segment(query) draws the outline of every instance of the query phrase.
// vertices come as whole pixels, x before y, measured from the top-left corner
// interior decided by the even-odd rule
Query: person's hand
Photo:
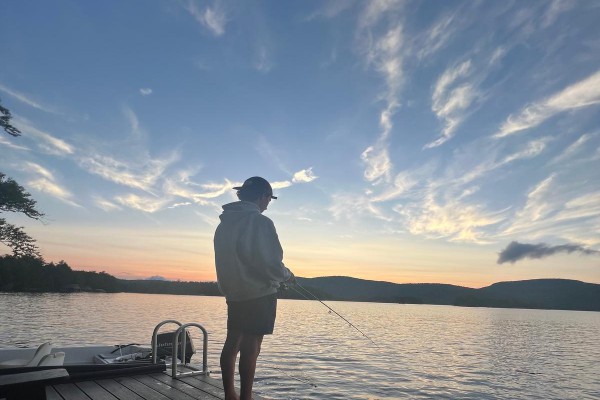
[[[287,280],[284,282],[287,284],[295,284],[296,282],[296,278],[294,274],[292,273],[291,272],[291,277]]]

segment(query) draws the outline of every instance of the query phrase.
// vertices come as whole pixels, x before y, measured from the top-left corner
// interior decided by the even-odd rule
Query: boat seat
[[[52,347],[51,342],[47,342],[40,345],[35,352],[31,359],[18,359],[8,360],[0,362],[0,369],[12,368],[23,367],[33,367],[37,366],[43,357],[50,354]]]
[[[37,366],[61,366],[64,364],[65,354],[64,352],[56,352],[58,353],[49,354],[44,356],[40,361]]]

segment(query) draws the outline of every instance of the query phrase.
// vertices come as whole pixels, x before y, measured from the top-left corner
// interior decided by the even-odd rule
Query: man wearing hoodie
[[[271,200],[276,198],[268,181],[260,177],[251,177],[240,187],[235,187],[239,201],[224,205],[220,223],[216,230],[214,238],[215,262],[219,288],[226,298],[228,308],[227,337],[221,355],[220,361],[226,400],[250,400],[257,361],[264,334],[272,334],[275,320],[278,288],[282,282],[292,282],[296,279],[293,274],[283,263],[283,252],[273,222],[262,214],[267,208]],[[234,386],[234,372],[238,353],[240,353],[239,369],[240,377],[240,397],[236,394]]]

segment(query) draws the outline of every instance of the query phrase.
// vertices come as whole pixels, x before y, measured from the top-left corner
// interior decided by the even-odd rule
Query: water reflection
[[[600,398],[599,368],[600,348],[597,344],[597,334],[600,330],[600,313],[586,312],[495,309],[416,305],[331,302],[332,307],[354,323],[378,344],[378,348],[317,302],[280,300],[275,334],[265,338],[262,355],[259,361],[255,388],[267,397],[277,399],[376,399],[412,398],[515,399],[549,398],[564,399]],[[200,322],[209,332],[209,368],[218,371],[218,357],[226,332],[226,309],[224,298],[193,296],[82,293],[72,294],[0,294],[0,347],[20,345],[34,346],[44,341],[52,341],[55,345],[149,343],[153,327],[164,319],[175,319],[184,322]],[[199,332],[192,331],[197,347],[202,344]]]

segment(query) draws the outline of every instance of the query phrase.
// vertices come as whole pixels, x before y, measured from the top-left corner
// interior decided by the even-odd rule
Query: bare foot
[[[240,398],[238,394],[234,392],[232,393],[225,393],[225,400],[240,400]]]

